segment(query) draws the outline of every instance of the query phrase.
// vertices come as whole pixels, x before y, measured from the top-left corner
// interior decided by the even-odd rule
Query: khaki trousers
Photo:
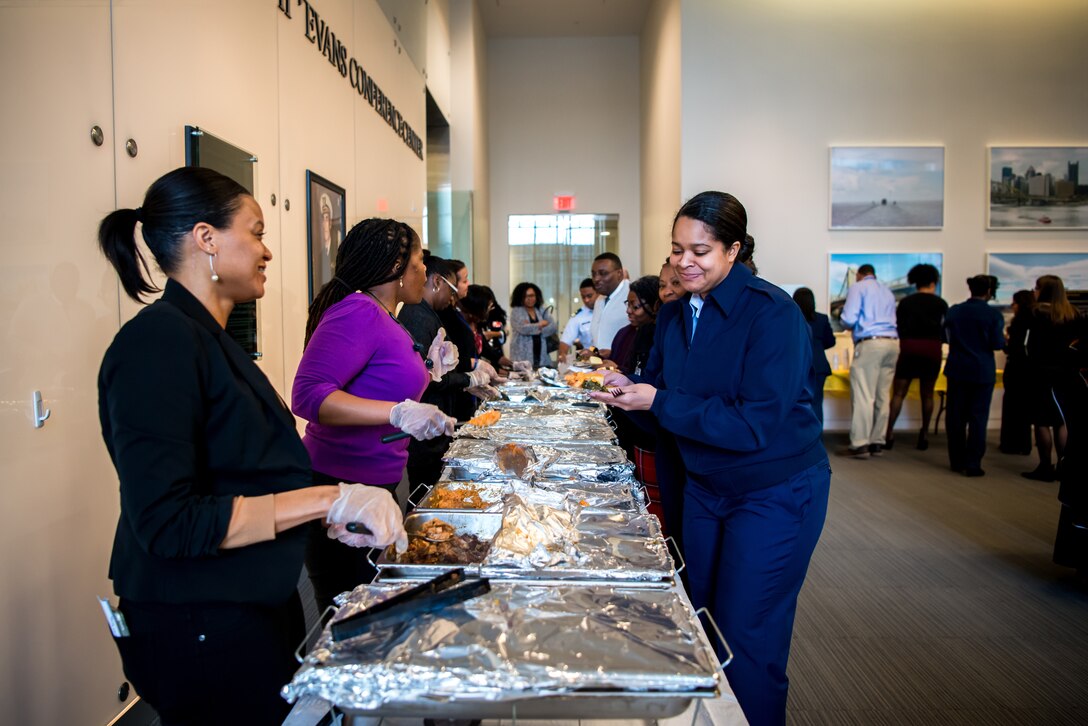
[[[855,448],[884,444],[889,415],[890,392],[899,351],[898,339],[864,339],[855,345],[853,361],[850,370],[852,413],[850,436],[850,447]]]

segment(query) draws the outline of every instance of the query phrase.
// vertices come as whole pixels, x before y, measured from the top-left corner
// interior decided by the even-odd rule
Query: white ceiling
[[[479,5],[488,37],[554,37],[577,36],[627,36],[640,34],[651,0],[480,0]]]

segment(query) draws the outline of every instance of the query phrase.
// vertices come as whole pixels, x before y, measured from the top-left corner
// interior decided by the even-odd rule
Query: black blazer
[[[812,334],[813,364],[814,373],[817,378],[830,376],[832,371],[824,351],[835,346],[835,337],[829,322],[829,316],[816,312],[813,320],[809,322]]]
[[[106,353],[99,373],[99,412],[104,440],[119,476],[121,507],[109,570],[116,594],[130,600],[157,603],[242,602],[276,603],[285,601],[296,588],[305,546],[305,527],[296,527],[269,541],[229,550],[218,549],[227,531],[234,497],[262,495],[307,487],[311,482],[310,460],[295,429],[295,420],[262,372],[183,285],[169,280],[163,296],[123,326]]]

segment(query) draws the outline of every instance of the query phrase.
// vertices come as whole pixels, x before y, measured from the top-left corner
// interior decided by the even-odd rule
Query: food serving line
[[[413,492],[405,527],[409,535],[409,551],[398,554],[392,546],[376,557],[377,580],[339,597],[340,607],[283,693],[296,705],[285,724],[304,726],[331,704],[358,721],[381,718],[493,719],[695,719],[716,724],[745,723],[698,616],[676,577],[679,571],[629,461],[618,446],[604,406],[589,399],[585,392],[534,378],[501,386],[502,400],[484,403],[473,420],[457,431],[440,481],[430,490]]]

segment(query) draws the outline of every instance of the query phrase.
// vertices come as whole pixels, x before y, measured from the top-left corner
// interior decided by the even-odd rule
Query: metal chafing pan
[[[381,582],[399,582],[429,579],[457,567],[463,567],[467,573],[501,582],[525,582],[576,585],[604,585],[622,582],[624,586],[661,589],[670,587],[676,571],[655,518],[649,515],[616,512],[584,510],[575,524],[581,540],[575,546],[587,556],[581,564],[567,563],[539,568],[492,564],[487,561],[475,564],[456,562],[429,564],[400,563],[392,546],[383,551],[375,563]],[[495,513],[431,510],[410,514],[405,520],[405,528],[410,536],[418,532],[425,523],[433,519],[441,519],[454,527],[457,534],[470,534],[491,542],[502,527],[502,515]]]
[[[430,490],[416,505],[413,511],[417,513],[430,512],[461,512],[466,513],[489,512],[501,512],[503,495],[507,488],[507,483],[500,481],[483,481],[475,482],[440,480]],[[455,491],[469,489],[475,491],[479,497],[487,506],[483,508],[461,507],[443,507],[435,505],[441,488]]]
[[[520,480],[500,480],[460,481],[443,479],[439,481],[414,507],[412,511],[417,513],[430,512],[458,512],[469,513],[502,511],[504,494]],[[532,486],[541,489],[564,493],[588,511],[612,512],[618,511],[633,513],[645,511],[646,499],[644,490],[637,483],[566,480],[550,481],[533,481]],[[488,506],[481,509],[466,507],[440,507],[435,504],[437,498],[436,491],[440,486],[452,490],[472,488]]]
[[[495,513],[452,511],[433,511],[408,514],[404,522],[404,527],[410,537],[419,532],[423,525],[432,520],[439,519],[453,526],[457,535],[470,534],[486,541],[492,540],[501,527],[501,514]],[[469,563],[419,564],[398,562],[394,547],[390,546],[383,551],[374,564],[384,579],[406,580],[429,579],[457,567],[463,567],[467,573],[479,575],[481,564]]]

